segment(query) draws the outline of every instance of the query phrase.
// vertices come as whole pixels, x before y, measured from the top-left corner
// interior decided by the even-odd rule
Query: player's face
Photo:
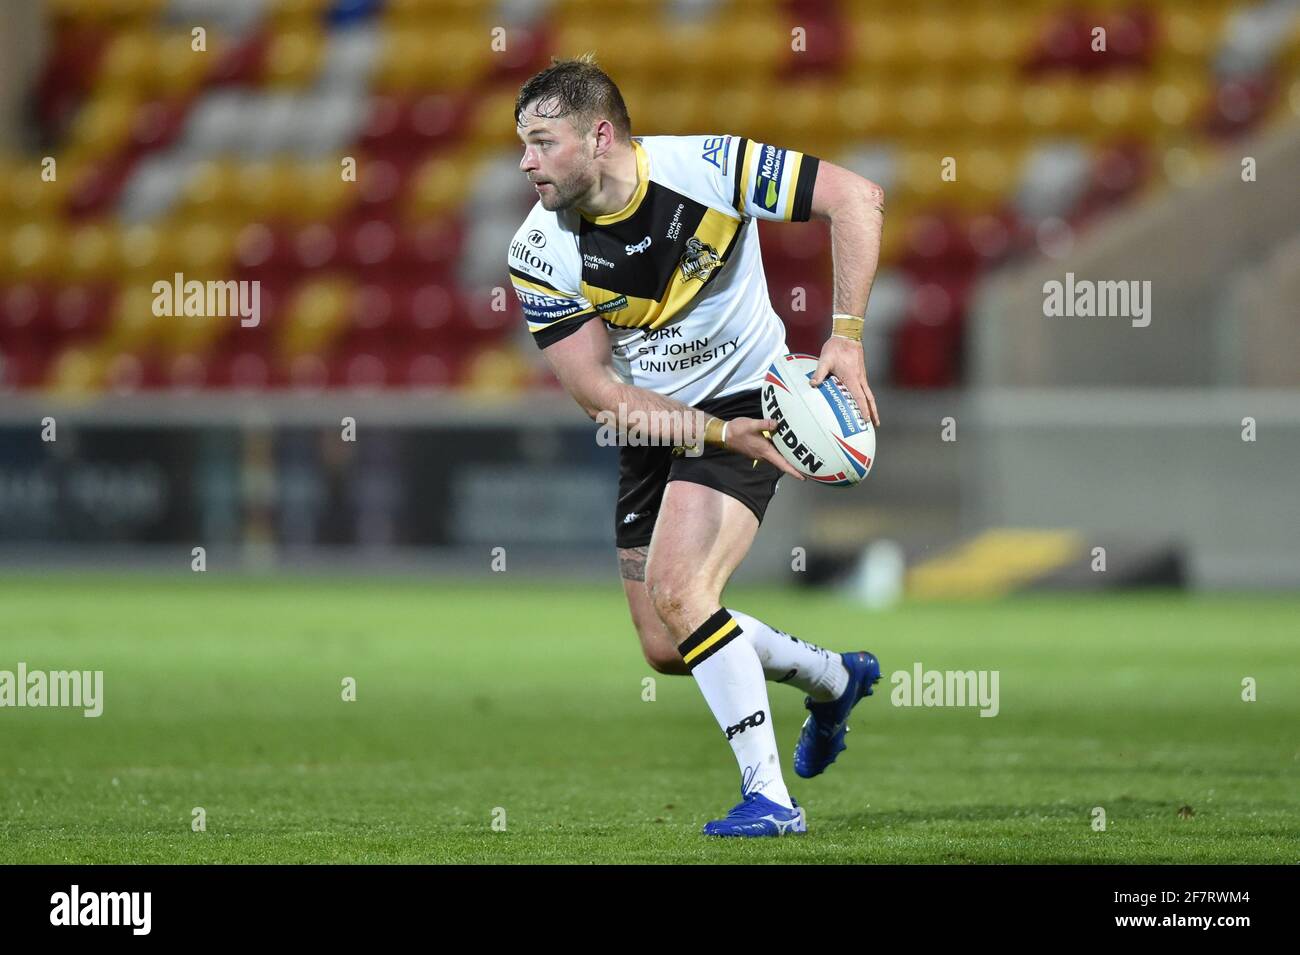
[[[545,119],[525,110],[518,132],[525,145],[520,167],[534,187],[545,210],[554,211],[571,207],[589,193],[595,184],[595,180],[587,137],[581,137],[566,118]]]

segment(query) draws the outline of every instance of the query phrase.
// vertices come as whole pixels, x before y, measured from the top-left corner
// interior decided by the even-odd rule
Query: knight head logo
[[[714,248],[702,242],[697,238],[693,236],[686,241],[685,249],[680,262],[680,266],[684,280],[698,279],[702,282],[707,281],[714,270],[718,268],[721,263],[718,253]]]

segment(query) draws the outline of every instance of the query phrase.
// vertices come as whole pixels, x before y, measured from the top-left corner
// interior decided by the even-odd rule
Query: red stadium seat
[[[955,324],[934,325],[909,317],[896,332],[892,351],[894,358],[894,378],[898,385],[907,388],[948,388],[958,384],[958,338]]]
[[[331,223],[315,222],[298,228],[293,234],[293,248],[296,266],[305,271],[313,271],[330,268],[340,260],[340,244],[338,231]]]
[[[383,269],[391,265],[397,256],[398,236],[397,230],[391,222],[385,219],[370,219],[352,223],[342,230],[341,262],[347,266],[363,270],[362,277],[374,274],[374,270]]]
[[[219,353],[212,358],[208,378],[214,386],[236,390],[263,390],[279,383],[273,372],[272,364],[265,353],[251,349],[231,349]]]
[[[261,78],[264,60],[270,38],[265,33],[257,32],[248,35],[237,42],[224,48],[218,53],[206,82],[212,86],[237,85],[256,85]]]
[[[385,349],[346,350],[334,356],[330,363],[330,386],[367,390],[381,389],[390,385],[394,376],[390,369],[390,356]]]
[[[164,369],[166,386],[176,391],[194,391],[209,387],[212,383],[210,378],[211,360],[209,356],[187,352],[174,356],[167,361]]]
[[[101,335],[108,325],[114,295],[112,287],[101,285],[69,285],[58,290],[54,297],[53,308],[53,325],[62,341],[79,341]]]
[[[0,347],[18,348],[29,347],[38,340],[49,340],[52,323],[54,298],[56,293],[49,287],[33,283],[20,283],[0,290]]]
[[[458,304],[454,289],[447,285],[436,283],[408,286],[399,293],[398,318],[401,325],[413,336],[421,340],[436,339],[447,334],[451,327]]]
[[[115,355],[109,360],[105,372],[105,387],[108,391],[119,394],[130,394],[144,390],[152,390],[162,387],[166,382],[161,364],[157,357],[150,353],[122,352]]]
[[[377,284],[360,285],[354,290],[349,309],[349,342],[359,345],[369,346],[386,343],[391,339],[397,323],[395,295],[389,287]]]
[[[396,265],[412,278],[427,279],[431,272],[448,273],[460,252],[464,237],[464,228],[457,219],[434,219],[413,223],[406,227],[399,236]]]
[[[399,376],[397,383],[411,388],[443,388],[450,387],[454,380],[453,372],[456,362],[448,360],[449,355],[421,352],[404,359],[398,366]]]
[[[313,392],[325,389],[330,383],[329,363],[322,355],[308,353],[294,356],[288,361],[285,385],[293,391]]]

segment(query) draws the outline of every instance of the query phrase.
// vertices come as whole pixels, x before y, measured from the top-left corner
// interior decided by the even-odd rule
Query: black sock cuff
[[[726,608],[722,608],[712,615],[679,646],[678,650],[690,670],[719,651],[743,632],[739,625]]]

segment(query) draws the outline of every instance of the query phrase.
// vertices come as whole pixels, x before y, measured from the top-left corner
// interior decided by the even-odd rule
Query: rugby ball
[[[817,368],[817,358],[804,354],[789,354],[772,363],[765,377],[762,393],[763,415],[777,422],[771,438],[782,457],[810,480],[834,487],[853,486],[865,478],[872,467],[876,444],[874,430],[849,393],[835,376],[831,375],[816,389],[809,382]]]

